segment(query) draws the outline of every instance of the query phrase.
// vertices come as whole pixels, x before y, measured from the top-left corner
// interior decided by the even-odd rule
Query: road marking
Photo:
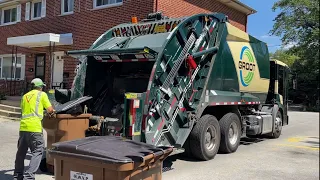
[[[287,141],[290,142],[299,142],[307,138],[305,137],[290,137],[292,138],[288,138]]]
[[[306,149],[319,151],[320,150],[319,147],[315,147],[301,146],[296,145],[282,144],[276,144],[279,146],[293,147],[296,148]]]

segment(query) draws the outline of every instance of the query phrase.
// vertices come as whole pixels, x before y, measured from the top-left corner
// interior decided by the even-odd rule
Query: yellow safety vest
[[[21,105],[22,117],[20,123],[20,131],[33,132],[42,132],[42,124],[41,122],[43,118],[43,112],[45,107],[46,109],[51,106],[51,104],[46,93],[38,90],[32,90],[23,96],[21,101]]]

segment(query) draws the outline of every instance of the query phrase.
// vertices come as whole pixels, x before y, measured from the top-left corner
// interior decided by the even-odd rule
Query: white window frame
[[[43,7],[42,2],[41,0],[34,0],[36,1],[32,1],[31,4],[31,18],[29,19],[33,20],[37,20],[42,18],[41,13],[42,15],[42,5]],[[40,7],[41,11],[40,12],[40,16],[38,17],[34,17],[34,5],[35,3],[39,3],[40,1],[41,5],[41,9]]]
[[[15,65],[16,62],[15,63],[14,61],[13,68],[14,66],[13,70],[14,68],[13,78],[8,78],[2,77],[3,65],[3,58],[10,58],[10,62],[12,63],[12,54],[2,54],[4,55],[0,55],[1,66],[0,67],[1,68],[0,71],[0,79],[5,80],[3,79],[10,80],[17,80],[15,81],[24,80],[25,78],[25,69],[26,55],[20,54],[16,54],[18,55],[16,56],[21,58],[21,78],[17,78],[15,79],[16,72]],[[15,57],[15,62],[16,60],[16,59]]]
[[[93,0],[93,8],[96,9],[100,9],[107,8],[111,7],[120,6],[124,3],[123,2],[124,1],[122,0],[122,2],[119,3],[115,3],[103,5],[97,6],[97,0]],[[112,1],[110,0],[109,0],[107,1]]]
[[[73,0],[61,0],[61,15],[67,15],[75,13],[74,12],[74,8],[73,6],[73,11],[64,12],[64,7],[65,1],[74,1],[73,4],[76,2]]]
[[[0,24],[3,25],[8,25],[15,24],[17,23],[19,19],[18,15],[19,15],[18,9],[18,5],[15,5],[11,6],[5,7],[1,9],[1,22]],[[17,12],[16,17],[16,21],[12,22],[4,23],[4,11],[9,9],[13,9],[16,8],[16,14]],[[21,13],[20,11],[20,15],[21,17]],[[21,12],[21,9],[20,10]]]

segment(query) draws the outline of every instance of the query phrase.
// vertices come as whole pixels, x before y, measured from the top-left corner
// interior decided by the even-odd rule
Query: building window
[[[0,14],[1,20],[1,24],[4,25],[15,23],[20,21],[21,17],[21,5],[15,5],[17,6],[6,7],[1,9],[0,13],[2,14]]]
[[[33,2],[32,5],[32,19],[40,18],[41,16],[42,7],[42,3],[41,1],[39,2]]]
[[[4,25],[5,23],[16,22],[17,16],[17,8],[13,8],[11,9],[3,10],[3,18],[4,16],[3,21]]]
[[[30,19],[34,20],[42,18],[46,16],[46,0],[34,0],[36,1],[28,2],[26,3],[25,14],[25,19],[26,21],[30,20]],[[31,14],[31,18],[30,17]]]
[[[74,9],[74,0],[61,0],[61,14],[68,14],[73,13]]]
[[[121,5],[123,1],[124,0],[94,0],[94,8],[107,7],[109,7],[117,5]]]
[[[14,79],[19,80],[24,79],[24,67],[25,57],[23,54],[21,57],[21,55],[16,58],[12,61],[12,55],[7,55],[5,56],[0,56],[0,78],[3,79]]]

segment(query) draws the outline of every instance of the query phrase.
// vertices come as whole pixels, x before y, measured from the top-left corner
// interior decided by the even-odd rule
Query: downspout
[[[158,0],[155,0],[155,4],[156,2],[155,7],[155,12],[158,12]]]
[[[12,49],[12,56],[11,69],[10,84],[10,92],[9,93],[11,97],[12,94],[12,86],[13,74],[13,70],[14,56],[14,50],[15,46],[13,44]]]
[[[53,73],[52,70],[53,72],[52,68],[53,70],[52,66],[53,68],[52,55],[52,44],[50,40],[49,42],[49,55],[50,69],[50,75],[49,84],[49,88],[52,89],[52,77]]]
[[[55,42],[51,43],[50,41],[49,54],[50,57],[49,58],[51,63],[50,66],[50,73],[51,71],[50,76],[50,89],[54,88],[53,87],[53,83],[54,67],[54,56],[55,46]]]
[[[15,60],[14,75],[14,82],[13,89],[14,87],[13,94],[16,95],[16,77],[17,71],[16,73],[17,69],[17,57],[18,59],[17,54],[17,46],[15,46]]]

